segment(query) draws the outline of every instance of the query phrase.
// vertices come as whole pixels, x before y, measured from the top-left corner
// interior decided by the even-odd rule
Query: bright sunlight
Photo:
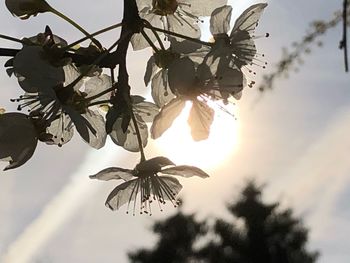
[[[191,165],[199,165],[203,168],[213,168],[222,164],[230,154],[237,150],[239,138],[239,123],[236,118],[237,114],[237,107],[231,103],[223,107],[229,112],[224,112],[218,104],[214,103],[210,106],[215,109],[215,117],[211,129],[209,139],[198,142],[193,141],[187,121],[191,107],[191,102],[187,102],[186,106],[179,117],[175,119],[173,125],[158,139],[154,143],[154,144],[162,154],[169,157],[176,165],[186,164]]]

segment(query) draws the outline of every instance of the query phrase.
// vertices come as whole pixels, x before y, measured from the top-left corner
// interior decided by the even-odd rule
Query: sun
[[[154,141],[154,145],[159,153],[171,159],[177,165],[185,164],[198,166],[205,169],[213,169],[227,160],[227,157],[236,151],[238,147],[239,127],[239,123],[235,117],[237,114],[237,107],[232,104],[226,105],[224,106],[227,111],[235,114],[234,116],[221,110],[222,106],[218,106],[217,104],[211,105],[215,110],[215,117],[211,129],[209,139],[198,142],[193,141],[187,121],[191,106],[191,102],[187,102],[186,106],[179,117],[175,120],[173,124],[161,137]]]

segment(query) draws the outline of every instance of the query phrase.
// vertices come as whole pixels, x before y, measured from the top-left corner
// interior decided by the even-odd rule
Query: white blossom
[[[202,0],[137,0],[140,17],[148,21],[152,26],[164,29],[194,38],[199,38],[201,34],[198,23],[201,22],[200,17],[206,16],[210,16],[213,10],[218,7],[226,4],[227,0],[206,0],[204,5]],[[144,49],[150,45],[141,34],[135,34],[132,39],[132,43],[134,50]],[[152,42],[156,42],[156,37],[152,31],[146,28],[145,32]]]
[[[156,139],[162,135],[172,124],[174,120],[178,117],[185,106],[186,101],[192,101],[192,106],[188,120],[191,130],[192,138],[197,141],[207,139],[210,132],[210,127],[214,118],[214,111],[207,103],[207,99],[226,101],[229,96],[233,96],[239,93],[243,87],[243,75],[241,71],[233,68],[231,69],[217,67],[217,70],[214,74],[204,62],[197,67],[196,64],[188,58],[184,57],[171,64],[168,69],[168,79],[170,87],[175,96],[169,103],[163,106],[159,114],[155,118],[151,130],[151,134],[152,138]]]
[[[214,37],[215,43],[212,54],[213,56],[222,58],[227,61],[224,63],[231,63],[230,66],[234,65],[239,68],[251,64],[253,61],[257,51],[254,41],[254,33],[261,15],[264,9],[267,5],[266,3],[261,3],[253,5],[244,11],[237,19],[232,29],[230,35],[229,33],[232,8],[231,6],[225,6],[215,9],[212,14],[210,21],[210,30]]]
[[[116,167],[107,168],[94,175],[91,175],[90,178],[106,181],[123,179],[125,182],[117,186],[108,196],[106,202],[106,206],[113,210],[116,210],[127,203],[127,214],[130,208],[130,205],[133,201],[133,213],[135,216],[136,205],[139,205],[140,214],[152,214],[151,205],[153,201],[157,202],[159,206],[164,205],[168,199],[176,208],[177,204],[177,194],[181,191],[182,186],[177,179],[171,176],[191,177],[196,176],[202,178],[206,178],[210,176],[200,169],[196,167],[184,165],[177,166],[167,158],[163,157],[157,157],[141,162],[132,170]]]

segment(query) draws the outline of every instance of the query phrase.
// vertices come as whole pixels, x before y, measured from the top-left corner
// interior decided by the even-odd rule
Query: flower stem
[[[120,38],[108,48],[106,52],[102,54],[92,63],[91,63],[90,67],[87,68],[80,76],[67,86],[65,87],[73,87],[89,73],[94,67],[94,65],[98,64],[101,60],[103,60],[108,54],[109,56],[109,52],[117,46],[123,39],[122,37]],[[106,92],[105,90],[104,92]]]
[[[1,34],[0,33],[0,38],[11,41],[17,42],[23,44],[24,44],[24,41],[21,40],[16,38]]]
[[[106,104],[110,103],[110,100],[100,100],[102,101],[97,101],[90,104],[87,106],[89,107],[102,104]]]
[[[78,24],[74,21],[62,13],[50,6],[50,11],[54,14],[63,19],[69,23],[80,31],[84,34],[89,38],[91,39],[93,43],[99,47],[101,47],[101,45],[97,40],[92,37],[90,37],[91,35],[84,29]]]
[[[162,50],[165,50],[165,48],[162,41],[161,40],[157,32],[156,31],[149,22],[145,20],[144,22],[150,26],[151,26],[150,28],[152,32],[156,38]]]
[[[86,101],[91,101],[97,98],[99,98],[99,97],[112,91],[115,90],[115,86],[113,84],[112,87],[101,92],[91,97],[86,98]]]
[[[141,33],[148,43],[152,48],[154,51],[155,52],[159,51],[158,50],[158,49],[154,44],[152,41],[145,32],[144,30],[141,30]]]
[[[212,46],[212,44],[204,41],[202,41],[199,39],[193,38],[180,34],[163,29],[155,27],[151,25],[146,23],[145,26],[147,28],[170,35],[181,38],[187,40],[197,43],[207,46]]]
[[[0,48],[0,56],[10,57],[14,57],[19,51],[20,50],[14,49],[4,48]]]
[[[109,31],[117,28],[123,25],[121,24],[123,23],[118,23],[102,29],[91,34],[86,35],[85,37],[78,40],[72,43],[65,47],[63,48],[66,50],[67,50],[84,41],[88,39],[94,38],[93,37]]]

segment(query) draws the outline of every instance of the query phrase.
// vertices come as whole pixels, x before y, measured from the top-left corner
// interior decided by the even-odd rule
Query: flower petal
[[[130,181],[133,177],[132,170],[116,167],[111,167],[104,169],[96,174],[88,176],[92,179],[96,179],[105,181],[122,179],[122,180],[126,181]]]
[[[176,200],[176,198],[183,187],[177,179],[173,177],[169,176],[158,176],[159,181],[163,183],[163,187],[164,189],[164,184],[166,185],[166,189],[168,189],[171,191],[171,195],[165,194],[163,194],[163,198],[166,200]]]
[[[222,6],[222,7],[215,9],[212,14],[210,20],[210,31],[212,35],[223,34],[227,34],[230,28],[230,24],[232,11],[232,7],[230,6]]]
[[[71,119],[65,114],[61,114],[58,118],[51,122],[50,126],[46,129],[46,133],[50,136],[49,137],[46,141],[45,139],[44,142],[50,145],[52,144],[61,146],[69,142],[73,136],[74,132],[73,125],[71,125]]]
[[[214,119],[214,110],[209,107],[206,103],[198,100],[194,100],[192,106],[189,117],[188,122],[191,128],[191,132],[192,138],[196,141],[204,140],[208,138],[209,136],[210,131],[210,127]]]
[[[87,110],[87,112],[82,115],[88,122],[91,126],[94,129],[89,129],[89,141],[87,141],[92,148],[98,149],[102,148],[105,144],[107,135],[106,133],[105,126],[105,122],[103,116],[97,111]]]
[[[11,13],[15,16],[17,16],[21,19],[28,19],[31,15],[35,16],[39,13],[49,12],[50,11],[50,7],[47,3],[46,1],[30,0],[6,0],[5,2],[6,6]]]
[[[161,170],[161,173],[165,174],[181,176],[186,178],[195,176],[203,178],[207,178],[210,176],[202,170],[196,167],[192,166],[184,165],[179,165],[181,166],[177,166],[169,168],[168,168]]]
[[[158,107],[162,107],[171,101],[175,96],[171,91],[169,86],[168,83],[168,77],[167,70],[163,69],[156,73],[152,80],[151,86],[152,90],[152,97],[154,101]]]
[[[142,13],[145,8],[147,11],[152,8],[152,0],[136,0],[137,6],[139,11],[140,9]]]
[[[148,85],[151,80],[151,79],[155,74],[158,69],[159,69],[155,62],[155,57],[153,56],[151,56],[147,63],[146,70],[144,77],[144,82],[146,86]]]
[[[65,73],[62,67],[57,67],[51,64],[46,58],[45,52],[42,47],[36,46],[24,46],[22,50],[18,52],[14,58],[13,64],[14,68],[15,75],[17,76],[19,84],[23,90],[27,92],[32,93],[38,92],[39,89],[44,90],[48,88],[52,88],[56,86],[64,83],[65,77]]]
[[[172,124],[174,120],[178,117],[185,106],[186,102],[186,101],[181,98],[175,98],[166,105],[164,106],[160,112],[154,119],[153,124],[151,128],[151,136],[154,140],[155,139],[159,138]]]
[[[71,64],[69,64],[63,67],[63,68],[65,76],[64,86],[68,86],[70,84],[78,78],[79,78],[81,74],[79,70],[74,66]],[[84,81],[82,78],[73,88],[73,90],[77,91],[81,88],[84,83]]]
[[[105,74],[101,74],[103,75],[93,77],[88,80],[85,84],[85,93],[87,93],[87,99],[103,92],[112,87],[112,84],[111,77]],[[90,103],[103,100],[109,100],[111,96],[111,92],[109,92],[97,98],[92,100],[91,99]]]
[[[154,118],[159,112],[159,108],[153,103],[145,101],[138,103],[133,105],[134,113],[140,117],[143,121],[148,122],[152,122]]]
[[[250,33],[251,34],[255,29],[257,25],[261,15],[265,7],[267,7],[267,3],[259,3],[261,4],[256,4],[251,6],[248,8],[238,17],[232,30],[231,36],[237,31],[246,31]]]
[[[127,132],[123,132],[122,126],[123,122],[123,118],[118,118],[115,122],[111,131],[110,136],[113,142],[118,145],[123,147],[125,149],[132,152],[138,152],[140,151],[138,142],[137,135],[133,121],[130,121],[130,122],[126,131]],[[137,119],[143,147],[147,146],[148,138],[148,129],[146,124],[144,123],[142,119]],[[137,117],[137,115],[134,116]]]
[[[143,49],[149,47],[150,45],[141,33],[137,33],[132,36],[131,41],[132,46],[135,51]],[[160,28],[162,27],[162,22],[161,24],[160,16],[153,13],[148,13],[144,15],[140,11],[140,14],[141,18],[147,20],[152,26]],[[156,40],[156,37],[152,31],[152,30],[145,28],[144,27],[144,31],[149,38],[152,42],[153,44]]]
[[[197,18],[190,16],[186,16],[181,14],[173,13],[175,14],[168,15],[166,16],[167,20],[168,30],[172,32],[181,32],[182,35],[189,36],[193,38],[200,38],[201,34],[200,28],[199,27]],[[177,39],[181,40],[181,37]]]
[[[189,13],[198,16],[210,16],[214,9],[215,9],[226,4],[228,0],[206,0],[204,3],[203,0],[179,0],[177,1],[179,4],[183,3],[182,7],[183,7],[184,10],[188,10]]]
[[[87,112],[81,115],[73,109],[67,106],[62,106],[64,112],[68,114],[75,126],[77,131],[83,139],[87,143],[94,148],[98,149],[104,146],[106,139],[105,123],[103,117],[97,112],[91,110],[87,110]]]
[[[138,179],[134,179],[136,180],[131,180],[123,183],[117,186],[109,195],[106,200],[105,205],[111,209],[113,211],[118,209],[122,206],[127,203],[135,202],[136,201],[136,197],[141,188],[139,187],[139,183]]]
[[[189,95],[193,89],[194,85],[196,81],[196,73],[195,64],[192,60],[187,57],[182,58],[178,59],[171,63],[168,69],[168,77],[169,85],[171,89],[174,94]]]
[[[243,85],[244,77],[242,71],[238,70],[239,69],[224,66],[223,68],[219,67],[217,74],[217,79],[218,90],[221,94],[224,99],[228,99],[228,95],[234,95],[240,93],[243,89]]]
[[[28,161],[32,156],[36,148],[38,139],[36,129],[27,115],[20,113],[6,113],[1,115],[0,116],[0,160],[9,161],[9,165],[5,167],[4,171],[5,170],[16,168],[22,165]]]

